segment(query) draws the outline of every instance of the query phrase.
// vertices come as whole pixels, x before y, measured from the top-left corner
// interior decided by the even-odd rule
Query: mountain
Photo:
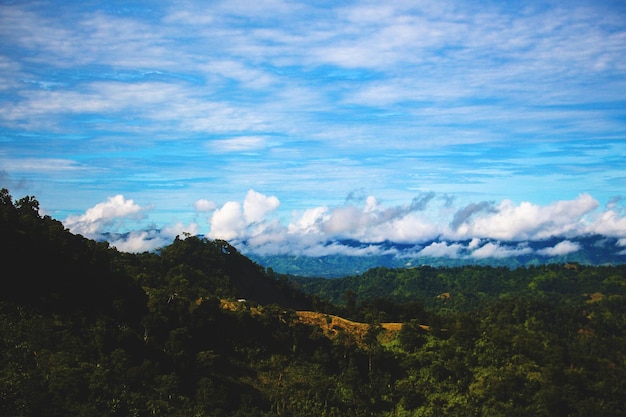
[[[0,281],[0,299],[33,305],[56,311],[79,311],[90,314],[111,313],[142,315],[147,301],[146,288],[169,288],[175,293],[185,291],[202,291],[208,295],[243,299],[262,304],[277,304],[285,307],[302,309],[310,307],[308,299],[288,286],[285,281],[265,272],[264,268],[244,256],[225,241],[215,241],[191,236],[185,239],[176,238],[174,242],[155,253],[131,254],[119,252],[104,242],[97,242],[71,233],[58,221],[38,214],[39,202],[33,197],[24,197],[14,203],[8,191],[4,188],[0,197],[0,245],[5,273]]]
[[[245,254],[262,266],[270,267],[278,273],[289,275],[334,278],[360,274],[372,268],[380,267],[395,268],[426,266],[438,267],[487,266],[512,268],[573,262],[586,265],[616,265],[626,263],[626,253],[620,248],[618,239],[599,235],[591,235],[571,238],[565,241],[569,250],[559,254],[558,247],[564,243],[563,238],[552,238],[541,241],[515,242],[482,240],[479,247],[491,249],[491,253],[484,253],[479,256],[470,250],[471,241],[455,242],[459,249],[448,256],[424,256],[418,254],[422,249],[439,245],[445,247],[453,244],[448,242],[434,241],[426,242],[418,246],[385,242],[377,245],[379,254],[375,253],[367,256],[331,255],[315,257],[300,255],[260,255],[251,250]],[[340,241],[342,246],[358,250],[372,246],[356,241]]]
[[[242,254],[227,242],[222,240],[211,240],[190,235],[184,239],[176,238],[172,244],[160,249],[157,255],[143,254],[145,258],[153,257],[156,267],[152,269],[150,279],[143,283],[149,286],[157,286],[154,281],[172,283],[178,281],[182,287],[186,286],[196,291],[201,290],[210,295],[233,299],[244,299],[250,302],[262,304],[276,304],[287,308],[300,309],[311,308],[311,303],[306,297],[289,286],[285,278],[278,277]]]

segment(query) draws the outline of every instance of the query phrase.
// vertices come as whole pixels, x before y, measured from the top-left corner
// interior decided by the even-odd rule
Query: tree
[[[408,352],[415,352],[421,348],[426,343],[428,331],[423,327],[417,319],[413,319],[405,323],[404,323],[399,333],[398,338],[402,348]]]

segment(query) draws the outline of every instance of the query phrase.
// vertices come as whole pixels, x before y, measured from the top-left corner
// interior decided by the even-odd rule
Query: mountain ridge
[[[378,245],[380,254],[362,255],[335,255],[315,256],[280,254],[258,254],[253,251],[246,252],[246,256],[265,267],[271,267],[275,272],[288,275],[330,278],[339,278],[363,273],[370,269],[379,267],[396,268],[424,266],[441,267],[486,266],[514,268],[563,263],[576,263],[596,266],[625,264],[626,254],[619,250],[610,251],[606,248],[619,248],[620,239],[598,235],[590,235],[566,239],[554,237],[539,241],[528,242],[484,240],[481,245],[509,249],[514,253],[516,249],[519,254],[507,256],[496,256],[474,257],[466,250],[459,250],[458,256],[418,256],[419,250],[429,246],[450,244],[449,242],[437,240],[429,241],[418,245],[396,244],[392,242],[384,242]],[[548,251],[565,241],[579,249],[560,255],[549,255]],[[371,245],[355,241],[341,241],[343,245],[361,249]],[[453,242],[466,248],[472,241]]]

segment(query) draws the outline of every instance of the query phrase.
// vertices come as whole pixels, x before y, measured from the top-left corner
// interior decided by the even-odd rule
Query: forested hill
[[[0,193],[0,237],[3,271],[0,281],[0,416],[77,417],[116,416],[298,417],[529,416],[626,416],[626,278],[622,267],[584,267],[574,264],[532,269],[478,268],[373,269],[362,275],[336,280],[293,280],[275,275],[241,255],[228,242],[186,237],[154,253],[128,254],[68,232],[58,221],[38,215],[38,202],[31,196],[14,201],[6,189]],[[293,289],[296,283],[309,294]]]
[[[427,266],[412,268],[373,268],[362,274],[333,279],[299,277],[294,275],[290,278],[300,289],[309,294],[313,294],[334,304],[346,304],[346,294],[350,294],[354,302],[363,302],[381,298],[398,304],[418,299],[429,309],[435,311],[470,311],[498,300],[520,298],[540,300],[551,300],[563,303],[573,303],[591,300],[595,296],[604,296],[616,294],[626,294],[626,265],[606,266],[592,266],[570,263],[568,264],[553,264],[511,269],[505,267],[471,266],[444,268],[435,268]]]
[[[160,249],[157,253],[128,254],[119,252],[104,242],[96,242],[71,233],[58,221],[48,216],[41,217],[38,212],[39,204],[35,198],[27,196],[14,202],[7,189],[3,189],[0,198],[0,224],[3,265],[5,272],[0,283],[0,298],[62,311],[80,310],[85,313],[99,313],[140,314],[146,303],[146,295],[142,287],[163,290],[165,286],[175,294],[198,292],[213,296],[229,298],[243,298],[263,304],[276,304],[293,308],[307,308],[310,304],[307,299],[274,277],[266,274],[265,269],[241,254],[225,241],[215,241],[193,237],[182,240],[178,238],[170,245]]]
[[[74,312],[79,311],[85,315],[110,314],[120,319],[134,320],[145,312],[146,296],[139,284],[130,278],[119,264],[120,254],[105,243],[100,243],[72,234],[64,228],[62,224],[48,216],[40,217],[38,201],[33,197],[24,197],[14,202],[7,189],[0,191],[0,243],[3,271],[0,283],[0,300],[8,301],[34,307],[43,311]]]

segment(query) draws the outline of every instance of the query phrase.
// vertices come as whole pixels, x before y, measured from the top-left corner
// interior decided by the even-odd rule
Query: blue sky
[[[523,242],[562,236],[561,250],[577,250],[569,239],[580,234],[597,233],[620,239],[617,250],[626,251],[626,69],[626,3],[619,1],[484,1],[302,2],[259,0],[249,1],[124,2],[120,1],[0,2],[0,181],[16,198],[34,194],[44,213],[62,221],[74,232],[97,238],[106,232],[132,232],[112,244],[123,250],[138,251],[163,245],[182,232],[226,239],[248,250],[269,253],[350,253],[337,241],[352,238],[371,245],[364,253],[380,250],[375,244],[385,241],[417,244],[416,249],[452,257],[461,241],[470,243],[480,256],[505,241],[520,242],[509,250],[526,250]],[[439,239],[438,246],[419,247],[423,242]]]

